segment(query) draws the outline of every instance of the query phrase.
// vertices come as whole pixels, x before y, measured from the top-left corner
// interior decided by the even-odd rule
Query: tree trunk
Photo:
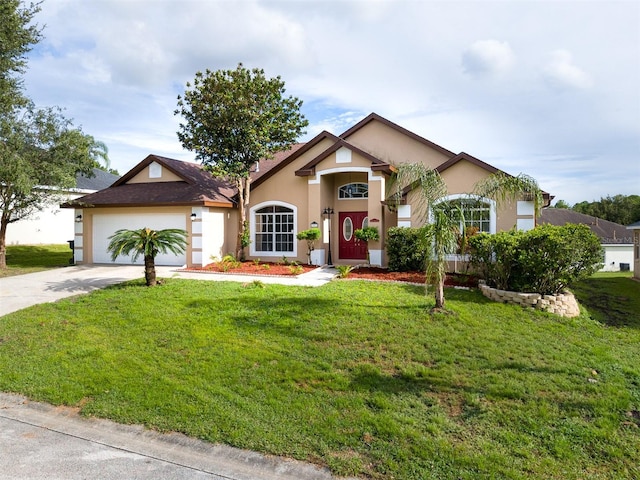
[[[243,240],[245,237],[245,229],[248,229],[247,216],[247,212],[249,208],[250,196],[250,177],[239,178],[237,182],[239,201],[239,209],[238,232],[236,250],[236,258],[242,261],[245,259],[245,247],[243,244]]]
[[[444,292],[444,282],[442,281],[436,285],[435,292],[435,308],[440,309],[444,308],[445,301]]]
[[[156,280],[155,259],[152,255],[145,255],[144,259],[145,267],[145,278],[147,286],[155,286],[157,282]]]
[[[3,217],[0,222],[0,269],[7,269],[6,258],[6,234],[8,222]]]
[[[445,280],[446,274],[440,273],[442,272],[437,272],[436,275],[434,287],[435,293],[435,309],[443,309],[445,304],[444,287]]]

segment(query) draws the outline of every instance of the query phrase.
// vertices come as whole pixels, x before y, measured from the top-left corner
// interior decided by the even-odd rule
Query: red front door
[[[339,212],[339,259],[344,260],[366,260],[367,243],[357,241],[354,235],[355,230],[362,228],[364,222],[367,217],[367,212]]]

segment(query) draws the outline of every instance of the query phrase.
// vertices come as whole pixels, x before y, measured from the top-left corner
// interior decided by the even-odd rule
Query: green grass
[[[6,263],[7,261],[7,269],[0,269],[0,277],[4,277],[25,274],[69,265],[69,261],[73,255],[68,244],[61,245],[55,244],[53,245],[21,245],[7,246]]]
[[[0,390],[23,393],[36,400],[80,407],[83,414],[143,425],[163,431],[179,431],[202,439],[328,465],[336,474],[378,478],[415,479],[610,479],[640,478],[640,312],[635,301],[640,295],[640,283],[625,279],[623,296],[635,299],[621,304],[628,320],[613,327],[586,311],[574,320],[487,301],[478,292],[446,289],[448,313],[430,314],[433,303],[419,286],[337,281],[320,288],[294,288],[275,285],[204,282],[170,279],[156,289],[134,282],[51,304],[45,304],[0,318]],[[617,295],[617,288],[603,279],[585,286]]]
[[[592,317],[607,325],[614,326],[625,326],[640,328],[640,318],[633,313],[640,312],[640,283],[632,281],[630,272],[623,273],[617,272],[599,272],[592,277],[581,282],[572,289],[582,305],[588,308]]]

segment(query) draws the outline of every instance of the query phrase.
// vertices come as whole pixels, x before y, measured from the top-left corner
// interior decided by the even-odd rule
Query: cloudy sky
[[[36,22],[45,26],[45,39],[30,53],[25,89],[39,106],[60,105],[70,119],[109,147],[112,167],[124,173],[150,153],[191,161],[195,155],[183,150],[175,135],[181,118],[174,115],[178,96],[197,71],[235,68],[240,61],[246,66],[263,68],[269,77],[280,75],[286,84],[287,93],[303,100],[303,112],[310,122],[305,141],[325,129],[337,135],[373,111],[456,153],[467,152],[511,174],[526,173],[537,179],[543,189],[571,204],[617,194],[640,194],[640,1],[501,1],[247,0],[45,0]]]

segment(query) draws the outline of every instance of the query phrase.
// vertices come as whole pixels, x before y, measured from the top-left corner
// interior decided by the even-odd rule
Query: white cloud
[[[586,192],[595,197],[619,193],[638,193],[640,147],[640,44],[636,26],[640,8],[639,2],[506,2],[499,0],[466,1],[262,0],[49,0],[35,21],[47,25],[44,41],[30,54],[25,92],[41,105],[60,105],[88,133],[108,143],[113,165],[124,173],[151,152],[186,159],[177,138],[176,97],[198,70],[232,68],[239,62],[264,69],[268,76],[280,75],[286,83],[287,93],[304,100],[303,110],[311,121],[306,139],[324,129],[339,134],[372,110],[444,147],[457,152],[463,150],[509,172],[532,174],[551,193],[573,204]],[[552,89],[577,89],[582,95],[555,95]],[[592,176],[605,165],[609,175]]]
[[[515,55],[508,42],[495,40],[481,40],[473,43],[462,55],[462,62],[465,72],[472,74],[500,74],[508,71],[515,65]]]
[[[584,90],[593,87],[593,80],[588,74],[573,64],[572,54],[569,51],[560,49],[562,50],[556,50],[551,53],[551,59],[544,71],[545,78],[553,86],[559,88],[572,88]]]

